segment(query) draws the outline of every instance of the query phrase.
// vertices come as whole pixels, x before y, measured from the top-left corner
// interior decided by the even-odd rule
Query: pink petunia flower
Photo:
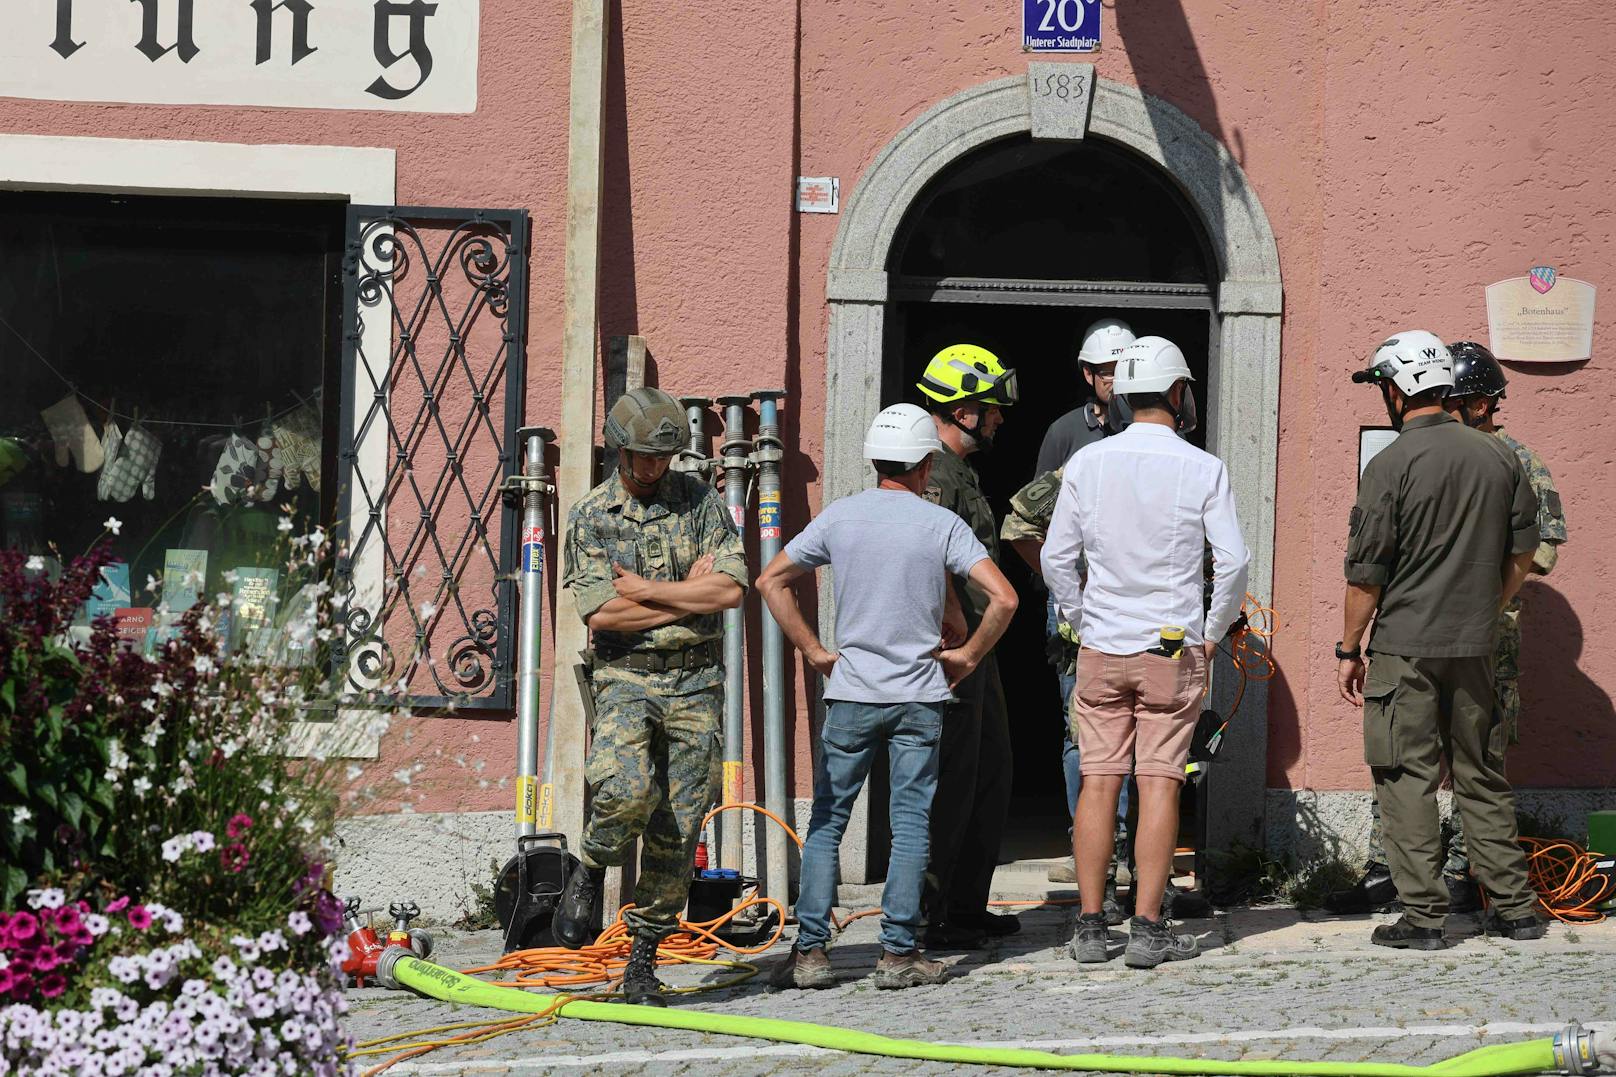
[[[223,867],[233,873],[238,873],[246,867],[250,860],[250,856],[245,845],[239,842],[225,846],[220,852],[220,860]]]
[[[106,913],[110,914],[114,914],[122,911],[130,905],[130,898],[126,896],[121,896],[109,904],[106,908]]]
[[[128,922],[139,931],[145,931],[151,926],[152,920],[151,913],[142,905],[136,905],[129,908],[127,914]]]
[[[68,935],[75,933],[80,928],[82,920],[79,911],[72,906],[64,906],[54,911],[55,926],[59,934]]]
[[[34,965],[35,971],[43,973],[52,971],[62,962],[54,947],[46,946],[36,951],[34,958]]]
[[[32,912],[21,911],[14,914],[11,918],[7,928],[10,939],[16,942],[24,942],[36,936],[40,924]]]
[[[60,996],[65,992],[67,985],[66,977],[61,973],[53,973],[42,978],[39,982],[39,993],[46,998],[55,998]]]
[[[226,828],[227,837],[235,840],[253,826],[253,819],[244,813],[238,813],[228,821]]]

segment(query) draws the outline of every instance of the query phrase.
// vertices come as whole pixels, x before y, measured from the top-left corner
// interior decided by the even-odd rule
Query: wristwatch
[[[1362,657],[1362,651],[1361,646],[1356,647],[1349,651],[1344,648],[1339,640],[1335,646],[1335,655],[1338,660],[1347,660],[1358,659]]]

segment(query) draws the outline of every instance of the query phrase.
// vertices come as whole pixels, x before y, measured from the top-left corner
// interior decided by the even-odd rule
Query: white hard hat
[[[1135,336],[1128,323],[1114,318],[1103,318],[1093,323],[1085,329],[1079,354],[1079,361],[1089,365],[1099,365],[1118,360],[1124,348],[1135,341]]]
[[[1379,346],[1372,357],[1368,369],[1353,373],[1353,382],[1382,384],[1388,379],[1407,397],[1432,389],[1454,386],[1454,363],[1450,351],[1439,337],[1425,330],[1410,330],[1395,334]]]
[[[1163,337],[1145,335],[1124,348],[1118,362],[1113,383],[1113,395],[1152,392],[1164,393],[1179,380],[1194,381],[1193,376],[1179,347]]]
[[[864,443],[864,457],[869,460],[917,464],[933,453],[942,449],[932,417],[918,405],[901,403],[884,408],[872,422]]]

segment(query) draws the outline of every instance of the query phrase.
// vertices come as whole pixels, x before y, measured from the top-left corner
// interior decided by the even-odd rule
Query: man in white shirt
[[[1102,905],[1118,793],[1131,772],[1137,780],[1140,809],[1135,842],[1135,908],[1125,960],[1133,968],[1193,957],[1199,952],[1194,937],[1173,935],[1161,917],[1161,900],[1170,874],[1185,767],[1212,654],[1237,617],[1245,590],[1249,554],[1241,535],[1227,471],[1221,461],[1178,437],[1197,423],[1191,373],[1179,347],[1161,337],[1145,336],[1125,348],[1113,386],[1135,413],[1125,431],[1079,450],[1067,464],[1041,560],[1044,578],[1060,612],[1082,638],[1073,708],[1073,735],[1079,744],[1083,781],[1074,823],[1074,853],[1083,905],[1071,951],[1079,962],[1106,961],[1108,936]],[[1210,544],[1215,566],[1212,604],[1203,616],[1203,554]],[[1077,568],[1082,558],[1088,562],[1086,584]]]

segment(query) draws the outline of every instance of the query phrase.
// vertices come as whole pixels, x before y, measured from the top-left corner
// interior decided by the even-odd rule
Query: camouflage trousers
[[[636,838],[643,840],[633,906],[624,917],[631,932],[663,937],[673,932],[686,904],[701,818],[715,804],[721,777],[723,685],[710,670],[648,674],[605,668],[594,673],[595,714],[585,776],[592,802],[579,853],[583,863],[594,868],[623,865]]]
[[[1498,642],[1495,648],[1495,721],[1504,727],[1506,745],[1518,744],[1518,726],[1521,707],[1518,680],[1520,674],[1519,659],[1521,639],[1519,625],[1520,602],[1517,597],[1500,617]],[[1465,844],[1463,816],[1456,801],[1451,819],[1452,832],[1448,842],[1444,873],[1463,877],[1469,874],[1470,863]],[[1369,841],[1368,860],[1386,865],[1379,800],[1372,802],[1372,823]]]

